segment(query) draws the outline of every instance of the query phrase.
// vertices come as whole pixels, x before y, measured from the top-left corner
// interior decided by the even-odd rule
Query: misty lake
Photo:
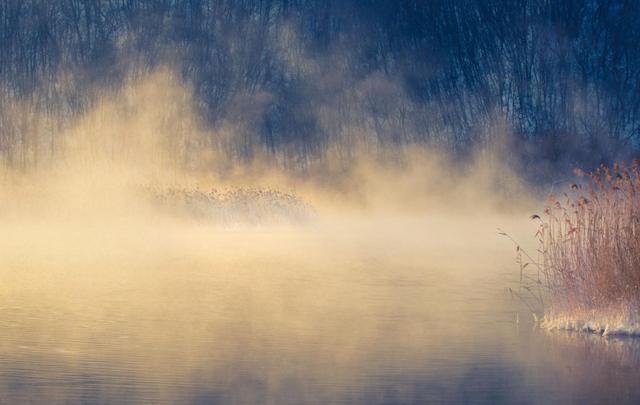
[[[69,225],[7,228],[1,239],[0,316],[0,403],[269,403],[274,404],[325,403],[636,403],[640,402],[640,341],[535,330],[527,311],[504,290],[516,280],[512,246],[480,224],[454,225],[445,233],[441,224],[406,219],[382,223],[317,226],[312,232],[283,229],[224,229],[157,223],[152,226],[113,225],[104,229]]]
[[[640,0],[447,0],[1,0],[0,5],[0,404],[636,404],[640,401]],[[551,330],[572,328],[594,334]]]

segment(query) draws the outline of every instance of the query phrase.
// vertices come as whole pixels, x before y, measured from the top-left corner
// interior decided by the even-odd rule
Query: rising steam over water
[[[11,404],[48,398],[52,403],[85,402],[299,403],[304,402],[426,402],[434,400],[561,400],[569,398],[606,398],[604,386],[619,389],[613,398],[638,398],[624,381],[637,376],[635,370],[616,382],[584,372],[577,377],[557,368],[546,369],[552,355],[544,355],[535,361],[521,353],[539,353],[539,335],[522,337],[514,319],[522,306],[503,291],[513,277],[513,247],[496,236],[495,227],[507,229],[525,244],[533,242],[533,228],[526,219],[536,201],[525,193],[519,179],[501,163],[500,150],[485,150],[455,168],[440,151],[420,147],[391,149],[373,158],[362,145],[347,164],[328,153],[322,161],[310,162],[303,172],[291,170],[260,154],[243,163],[228,158],[223,150],[212,147],[218,139],[235,136],[233,126],[210,132],[199,125],[188,86],[181,84],[169,70],[162,70],[109,94],[71,124],[60,125],[51,159],[29,168],[3,167],[0,196],[0,323],[0,400]],[[575,382],[551,392],[538,389],[555,380]],[[605,347],[595,362],[607,363],[611,351]],[[583,342],[569,343],[570,351],[584,351]]]

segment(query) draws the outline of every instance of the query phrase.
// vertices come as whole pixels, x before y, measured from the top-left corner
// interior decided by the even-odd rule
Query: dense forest
[[[19,168],[42,164],[55,156],[58,130],[91,107],[106,89],[117,90],[127,78],[141,77],[160,67],[170,66],[194,92],[200,125],[212,131],[206,147],[223,148],[230,158],[248,160],[257,152],[278,157],[277,161],[303,169],[310,161],[322,159],[331,147],[348,160],[355,144],[364,144],[374,153],[392,145],[437,145],[460,157],[507,139],[514,163],[523,172],[546,174],[551,168],[596,164],[640,148],[640,3],[633,1],[595,0],[452,0],[58,0],[0,0],[0,160]],[[237,135],[221,146],[215,128],[232,123]]]

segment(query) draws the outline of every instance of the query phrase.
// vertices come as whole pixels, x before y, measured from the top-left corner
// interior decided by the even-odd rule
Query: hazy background
[[[640,6],[633,1],[484,1],[277,0],[239,1],[167,0],[26,1],[3,0],[0,5],[0,158],[6,166],[21,170],[45,166],[65,151],[65,134],[107,97],[120,97],[140,82],[156,77],[152,123],[166,131],[164,162],[223,173],[220,159],[201,159],[203,152],[224,156],[228,168],[257,161],[304,176],[329,162],[333,170],[349,169],[356,156],[363,153],[369,158],[423,146],[449,153],[458,168],[485,152],[499,155],[499,160],[532,184],[549,183],[563,178],[574,165],[589,166],[635,153],[638,146],[640,102],[639,77]],[[94,126],[107,127],[111,121],[93,115]],[[126,113],[135,117],[138,104]],[[119,145],[108,145],[114,155]],[[180,86],[162,87],[166,81]],[[156,75],[162,69],[168,77]]]

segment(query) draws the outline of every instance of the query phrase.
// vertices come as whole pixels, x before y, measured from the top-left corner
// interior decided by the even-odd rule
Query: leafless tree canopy
[[[344,151],[357,140],[376,150],[390,144],[437,144],[460,156],[498,141],[496,125],[509,131],[514,159],[523,171],[534,169],[543,176],[547,168],[562,165],[593,165],[638,149],[640,120],[640,2],[601,0],[464,0],[442,1],[400,0],[0,0],[0,157],[15,166],[31,166],[55,153],[56,128],[88,109],[105,89],[116,90],[126,77],[142,76],[160,66],[171,66],[194,91],[201,125],[212,129],[231,122],[242,136],[226,147],[235,159],[249,159],[257,149],[298,163],[321,158],[329,145],[340,145]],[[47,116],[56,117],[55,124],[41,121]]]

